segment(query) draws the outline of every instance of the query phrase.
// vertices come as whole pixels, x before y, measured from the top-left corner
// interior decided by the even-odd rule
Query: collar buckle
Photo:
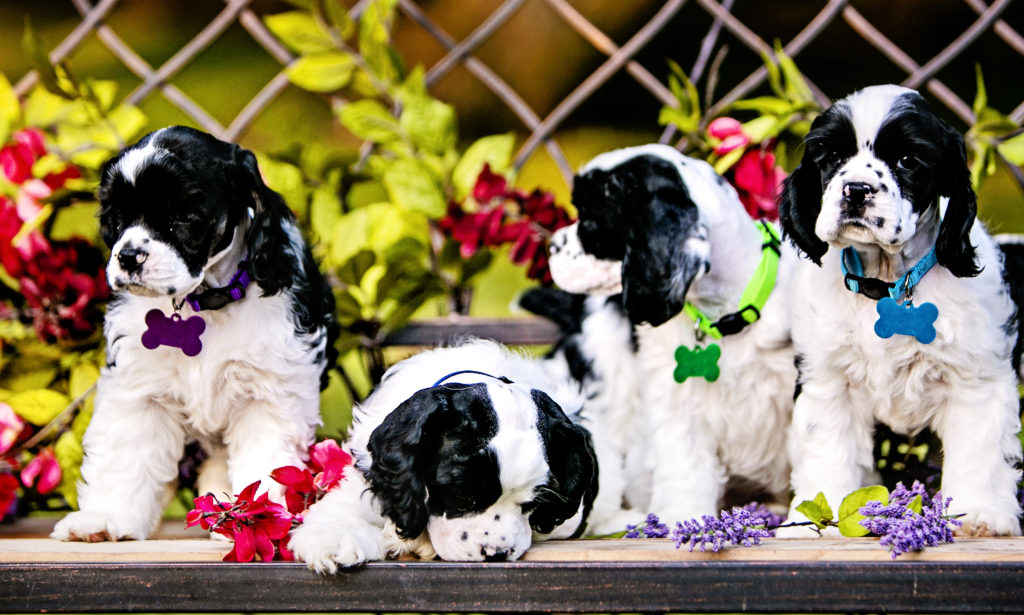
[[[760,318],[760,311],[754,305],[747,305],[739,311],[727,314],[721,318],[712,325],[724,336],[733,335],[739,333],[750,324],[754,322]]]

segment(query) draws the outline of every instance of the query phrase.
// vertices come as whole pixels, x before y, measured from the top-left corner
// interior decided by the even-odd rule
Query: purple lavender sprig
[[[627,532],[624,538],[663,538],[668,536],[669,532],[668,526],[661,522],[659,518],[653,513],[649,513],[645,521],[636,525],[627,525]]]
[[[868,517],[859,522],[872,533],[880,537],[880,544],[889,548],[893,559],[907,552],[923,550],[925,547],[954,542],[952,526],[962,526],[960,521],[948,515],[948,508],[952,498],[943,499],[940,491],[934,498],[929,498],[922,485],[917,480],[909,491],[899,482],[890,496],[890,502],[887,506],[873,500],[860,508],[859,513]],[[907,507],[916,496],[922,497],[922,512],[919,514]]]
[[[762,518],[757,517],[745,508],[734,507],[731,512],[721,511],[719,519],[705,514],[700,521],[693,519],[677,523],[670,536],[676,544],[676,549],[688,543],[690,552],[698,545],[701,551],[706,551],[708,544],[713,552],[718,552],[724,544],[750,546],[759,545],[762,538],[770,537],[771,533],[766,529],[766,521]]]

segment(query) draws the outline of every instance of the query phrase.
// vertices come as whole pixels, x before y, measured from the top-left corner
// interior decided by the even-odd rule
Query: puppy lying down
[[[494,342],[474,340],[455,347],[428,350],[391,367],[374,393],[356,408],[348,445],[355,459],[355,471],[309,510],[302,525],[293,532],[289,545],[298,559],[317,572],[335,572],[338,568],[405,554],[459,561],[501,561],[518,559],[535,539],[574,537],[582,532],[597,489],[597,464],[588,432],[571,421],[583,402],[571,381],[553,381],[539,363],[520,357]]]

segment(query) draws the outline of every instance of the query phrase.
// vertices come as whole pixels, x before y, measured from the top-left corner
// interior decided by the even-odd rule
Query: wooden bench
[[[32,519],[0,527],[0,612],[334,612],[554,612],[577,613],[648,612],[1024,612],[1024,538],[965,539],[893,561],[875,539],[768,539],[761,547],[729,547],[716,554],[677,550],[668,539],[553,541],[535,544],[520,561],[509,563],[466,563],[401,561],[374,563],[331,576],[318,576],[297,563],[222,563],[230,544],[207,539],[197,530],[184,531],[182,522],[166,522],[155,540],[112,543],[62,543],[45,538],[54,520]]]

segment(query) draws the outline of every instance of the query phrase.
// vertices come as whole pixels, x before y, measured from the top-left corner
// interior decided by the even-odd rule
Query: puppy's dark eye
[[[897,161],[897,167],[902,170],[909,171],[913,171],[917,169],[921,166],[920,161],[914,157],[909,155],[901,158]]]
[[[521,503],[521,509],[524,514],[528,514],[537,508],[537,501],[529,501],[531,502]]]

